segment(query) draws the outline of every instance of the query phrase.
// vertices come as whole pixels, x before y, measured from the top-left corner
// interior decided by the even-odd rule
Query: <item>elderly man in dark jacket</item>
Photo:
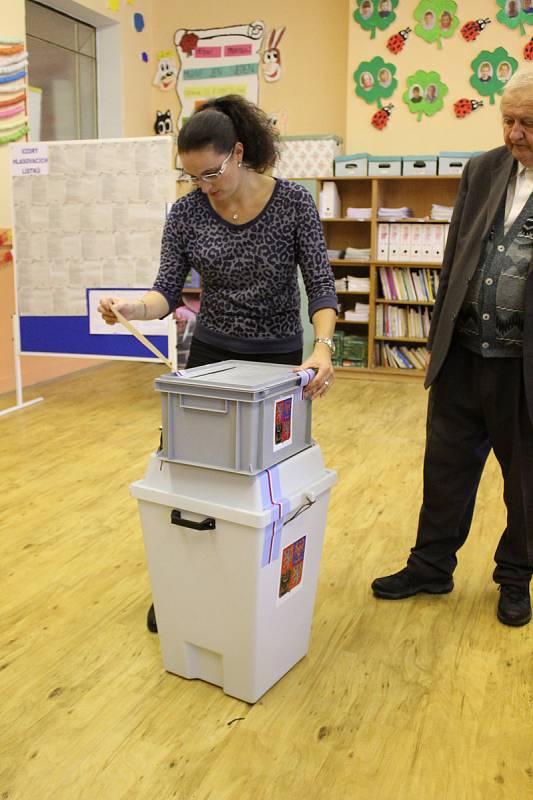
[[[503,471],[507,524],[496,549],[494,579],[500,588],[497,616],[502,623],[519,627],[531,620],[530,581],[533,568],[533,98],[533,70],[516,74],[505,87],[501,105],[504,145],[470,160],[463,173],[448,237],[440,286],[434,310],[428,345],[430,356],[426,382],[430,389],[424,469],[424,491],[416,543],[403,571],[373,580],[374,595],[388,599],[406,598],[419,593],[442,594],[453,590],[453,573],[457,563],[456,552],[465,543],[471,524],[479,481],[491,448]]]

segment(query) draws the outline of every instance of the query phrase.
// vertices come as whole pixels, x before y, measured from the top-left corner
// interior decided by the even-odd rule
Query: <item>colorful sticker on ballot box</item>
[[[273,449],[276,451],[292,443],[292,428],[293,406],[293,397],[289,396],[276,401],[274,415],[274,438]]]
[[[301,583],[302,579],[306,537],[305,535],[284,549],[282,554],[279,596],[280,598],[287,594]]]

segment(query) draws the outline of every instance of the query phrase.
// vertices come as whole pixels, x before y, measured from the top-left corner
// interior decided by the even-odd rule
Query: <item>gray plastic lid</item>
[[[173,374],[166,374],[156,379],[156,387],[160,390],[170,390],[176,392],[192,390],[198,388],[215,390],[221,394],[228,391],[233,392],[238,391],[254,394],[262,394],[282,389],[290,389],[301,384],[301,377],[299,373],[291,371],[290,365],[273,364],[258,362],[251,362],[236,360],[230,360],[181,371]]]

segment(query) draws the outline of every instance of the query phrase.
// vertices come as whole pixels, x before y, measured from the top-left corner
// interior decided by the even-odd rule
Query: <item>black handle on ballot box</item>
[[[177,509],[173,509],[171,512],[171,523],[180,526],[200,531],[215,530],[216,526],[215,518],[207,517],[203,520],[199,521],[186,520],[181,517],[181,512]]]

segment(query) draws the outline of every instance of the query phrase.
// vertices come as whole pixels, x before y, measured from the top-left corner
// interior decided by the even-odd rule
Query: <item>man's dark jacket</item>
[[[505,196],[510,177],[516,170],[516,162],[506,147],[499,147],[470,160],[464,169],[454,210],[443,260],[443,266],[428,341],[431,358],[426,377],[425,386],[429,387],[436,379],[447,355],[458,315],[464,301],[469,281],[472,279],[482,257],[487,240],[498,210]],[[525,388],[530,418],[533,423],[533,262],[531,259],[526,287],[523,352]]]

